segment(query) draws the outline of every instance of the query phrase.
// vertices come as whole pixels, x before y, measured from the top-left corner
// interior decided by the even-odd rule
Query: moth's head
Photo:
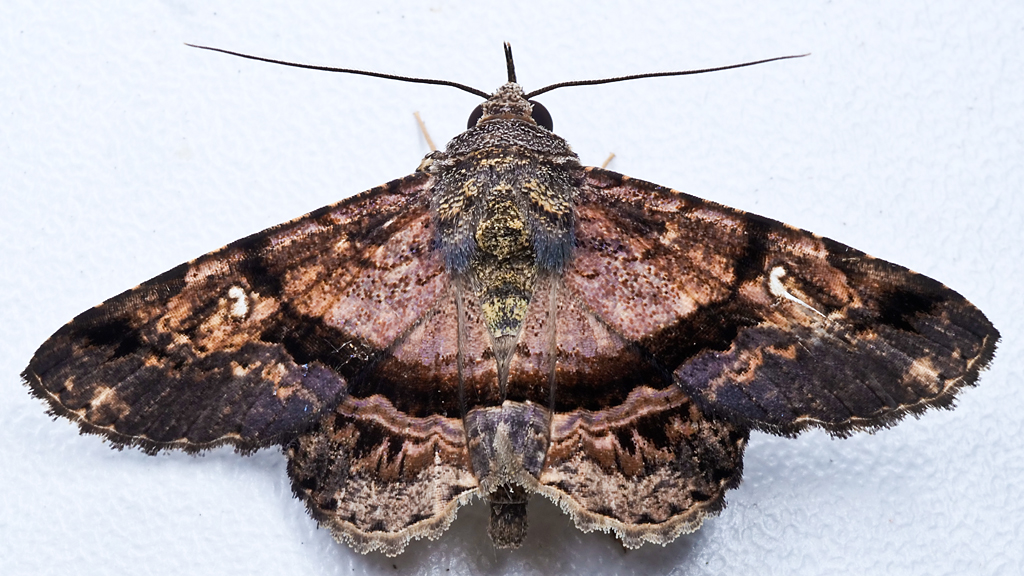
[[[542,104],[532,100],[528,100],[520,85],[514,82],[509,82],[502,86],[484,102],[476,107],[470,115],[467,127],[472,128],[481,123],[496,120],[520,120],[538,125],[552,131],[553,123],[550,114]]]

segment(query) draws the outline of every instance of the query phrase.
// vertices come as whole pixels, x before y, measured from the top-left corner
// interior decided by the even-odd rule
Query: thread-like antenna
[[[245,54],[218,48],[190,44],[186,43],[187,46],[226,54],[248,59],[298,68],[340,73],[345,73],[375,77],[413,83],[440,85],[452,87],[468,92],[486,99],[491,95],[486,92],[473,88],[469,86],[451,81],[409,77],[368,71],[312,65],[278,60]]]
[[[810,54],[801,54],[778,57],[718,67],[694,70],[666,72],[648,73],[593,80],[572,81],[557,83],[531,92],[526,95],[527,100],[542,94],[562,87],[595,85],[646,78],[672,76],[692,75],[726,70],[757,65],[782,60],[805,57]]]
[[[185,43],[190,47],[222,53],[247,59],[305,69],[369,76],[406,82],[447,86],[459,89],[486,99],[491,96],[487,92],[462,84],[451,81],[410,77],[361,70],[311,65],[266,58],[212,47],[196,45]],[[570,81],[553,84],[526,94],[525,98],[530,99],[559,88],[577,86],[597,85],[645,78],[692,75],[733,69],[757,65],[771,62],[808,56],[810,54],[799,54],[772,58],[718,67],[694,70],[648,73],[593,80]],[[506,42],[504,48],[508,77],[508,82],[516,83],[516,77],[510,44]]]

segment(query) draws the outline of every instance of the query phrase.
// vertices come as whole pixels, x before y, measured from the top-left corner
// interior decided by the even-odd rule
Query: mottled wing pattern
[[[234,243],[174,269],[88,310],[57,331],[36,353],[23,375],[35,395],[47,400],[53,413],[75,420],[84,432],[101,434],[116,446],[136,445],[150,452],[172,447],[195,451],[227,442],[244,451],[290,441],[336,408],[392,343],[428,314],[447,289],[443,263],[431,253],[432,232],[426,174],[417,173]]]
[[[379,550],[390,556],[400,554],[412,538],[436,538],[451,524],[458,508],[476,495],[477,481],[471,469],[465,445],[466,439],[461,419],[438,416],[416,418],[400,412],[380,395],[361,400],[346,398],[331,417],[323,420],[317,429],[296,439],[288,449],[288,470],[295,494],[305,502],[310,513],[320,524],[328,527],[338,540],[344,540],[361,553]]]
[[[954,291],[929,278],[803,230],[600,169],[589,168],[577,203],[577,248],[573,267],[566,275],[565,286],[614,331],[637,346],[707,413],[741,425],[789,435],[817,425],[835,434],[889,425],[909,413],[919,413],[930,406],[949,407],[960,387],[971,385],[993,356],[999,334],[980,311]]]
[[[300,437],[288,447],[289,471],[295,494],[306,503],[311,515],[360,552],[379,550],[391,556],[401,553],[411,538],[436,538],[449,526],[458,507],[476,495],[477,481],[469,461],[459,387],[457,314],[454,290],[448,289],[431,312],[396,341],[375,365],[371,374],[350,386],[350,395],[313,431]],[[495,363],[484,360],[490,351],[482,323],[477,322],[466,352],[472,356],[463,375],[470,387],[496,383]]]
[[[547,455],[536,485],[530,487],[559,504],[582,530],[613,531],[627,547],[636,548],[645,542],[668,543],[681,533],[694,531],[706,516],[716,513],[724,506],[724,493],[740,483],[747,428],[705,418],[692,401],[645,354],[642,349],[613,330],[558,279],[543,277],[536,288],[510,369],[509,399],[553,406]]]
[[[682,534],[697,530],[707,516],[716,514],[723,508],[725,491],[739,485],[742,474],[742,457],[748,434],[747,428],[707,419],[681,390],[674,386],[659,390],[642,386],[637,388],[623,404],[600,411],[576,410],[556,415],[553,420],[548,456],[539,491],[560,505],[583,531],[613,531],[627,548],[636,548],[647,542],[666,544]]]

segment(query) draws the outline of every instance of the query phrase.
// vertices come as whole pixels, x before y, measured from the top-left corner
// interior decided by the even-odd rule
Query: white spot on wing
[[[248,297],[243,289],[238,286],[232,286],[228,292],[228,297],[233,300],[229,313],[232,317],[243,318],[247,315],[249,308]]]
[[[772,294],[778,297],[784,298],[796,303],[814,312],[823,318],[828,318],[824,314],[806,302],[790,293],[782,283],[781,278],[786,274],[786,270],[780,266],[776,266],[771,270],[769,278],[769,288]]]

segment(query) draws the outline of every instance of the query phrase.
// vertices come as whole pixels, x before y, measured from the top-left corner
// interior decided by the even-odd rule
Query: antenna
[[[665,72],[648,73],[593,80],[572,81],[557,83],[531,92],[526,95],[527,100],[544,93],[563,87],[595,85],[646,78],[672,76],[692,75],[726,70],[757,65],[771,62],[808,56],[808,54],[790,55],[718,67],[693,70]]]
[[[451,81],[410,77],[369,71],[304,64],[261,57],[212,47],[196,45],[185,43],[190,47],[222,53],[242,58],[304,69],[369,76],[406,82],[447,86],[459,89],[486,99],[490,97],[487,92],[462,84]],[[645,78],[692,75],[733,69],[757,65],[771,62],[808,56],[809,54],[783,56],[718,67],[693,70],[648,73],[593,80],[570,81],[553,84],[526,94],[525,98],[530,99],[559,88],[577,86],[597,85]],[[517,82],[510,43],[505,42],[504,49],[509,83]]]
[[[185,43],[190,47],[222,53],[247,59],[299,68],[315,70],[368,76],[414,83],[440,85],[453,87],[487,99],[490,95],[486,92],[465,85],[451,81],[409,77],[376,72],[305,64],[278,60],[240,53],[218,48]]]

